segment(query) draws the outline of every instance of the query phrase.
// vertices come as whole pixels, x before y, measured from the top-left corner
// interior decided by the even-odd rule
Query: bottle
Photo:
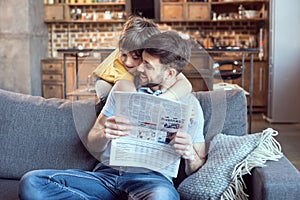
[[[93,20],[96,21],[98,20],[98,14],[95,10],[93,13]]]
[[[240,4],[238,8],[238,10],[239,18],[242,19],[244,18],[244,8],[242,4]]]
[[[112,17],[111,16],[111,12],[109,11],[105,11],[104,15],[104,19],[108,19],[109,21]]]
[[[87,91],[90,91],[92,84],[92,76],[90,75],[88,75],[87,80]]]
[[[264,47],[263,32],[263,28],[260,28],[259,33],[259,55],[258,53],[259,60],[263,60],[264,56]]]

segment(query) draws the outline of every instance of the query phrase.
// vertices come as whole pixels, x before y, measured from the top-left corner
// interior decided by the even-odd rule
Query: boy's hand
[[[132,127],[129,120],[126,119],[121,117],[112,116],[112,117],[107,118],[107,119],[104,125],[105,129],[104,131],[105,135],[105,137],[109,140],[119,138],[119,137],[129,135],[130,131],[132,128]]]
[[[170,92],[163,93],[158,96],[162,97],[166,99],[177,100],[178,100],[178,96],[176,94],[169,91]]]

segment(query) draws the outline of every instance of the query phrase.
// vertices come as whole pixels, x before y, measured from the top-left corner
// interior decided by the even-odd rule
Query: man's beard
[[[143,87],[147,87],[151,88],[159,86],[161,86],[164,80],[163,76],[160,76],[158,81],[156,82],[148,82],[148,80],[143,83],[141,79],[139,79],[140,83],[139,85]]]
[[[145,83],[147,84],[142,84],[142,87],[149,87],[150,88],[155,87],[160,85],[160,83]]]

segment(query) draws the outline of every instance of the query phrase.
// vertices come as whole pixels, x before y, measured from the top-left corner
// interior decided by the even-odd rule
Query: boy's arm
[[[114,61],[117,56],[119,52],[119,49],[115,49],[112,53],[101,62],[92,73],[94,77],[100,77],[104,72],[107,68],[112,67],[113,67],[113,65]]]
[[[120,80],[119,80],[115,83],[114,88],[117,91],[132,92],[136,92],[136,88],[133,81],[122,79]]]
[[[185,77],[183,73],[181,73],[177,75],[177,79],[175,83],[164,93],[159,96],[169,99],[172,99],[177,100],[185,96],[191,92],[192,90],[192,86],[188,79]]]

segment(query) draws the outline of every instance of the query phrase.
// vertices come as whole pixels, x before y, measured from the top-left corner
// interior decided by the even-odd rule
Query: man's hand
[[[188,134],[183,132],[177,132],[176,134],[170,143],[171,144],[172,144],[177,153],[181,155],[185,160],[185,171],[187,175],[189,175],[193,173],[199,169],[205,162],[206,158],[205,153],[205,144],[204,142],[200,143],[197,143],[193,144],[191,135]]]
[[[193,147],[192,139],[190,135],[186,133],[182,132],[177,132],[175,135],[175,136],[170,143],[171,144],[172,144],[176,152],[181,155],[184,159],[193,160],[195,159],[195,153],[196,153]]]
[[[132,128],[132,127],[129,120],[126,119],[121,117],[112,116],[112,117],[107,118],[107,119],[104,125],[105,129],[104,128],[105,138],[109,140],[119,138],[119,137],[129,135],[130,131]]]

